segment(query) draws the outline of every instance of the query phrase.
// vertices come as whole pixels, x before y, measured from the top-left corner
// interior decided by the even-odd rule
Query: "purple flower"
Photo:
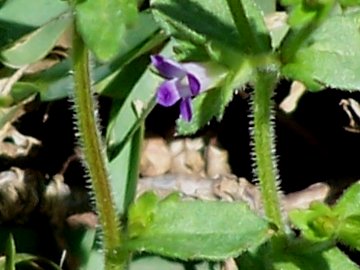
[[[161,75],[166,79],[159,87],[157,93],[157,103],[163,106],[168,107],[173,106],[177,101],[181,100],[180,107],[180,116],[186,121],[191,121],[193,115],[192,110],[192,105],[191,101],[194,96],[198,95],[201,91],[209,89],[211,81],[207,73],[205,66],[195,63],[185,63],[181,64],[177,62],[159,55],[152,55],[151,58],[152,63]]]

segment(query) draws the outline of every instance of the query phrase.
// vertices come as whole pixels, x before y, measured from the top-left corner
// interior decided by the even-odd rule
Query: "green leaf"
[[[342,218],[346,218],[352,216],[360,216],[360,182],[357,182],[347,189],[341,197],[336,204],[333,209],[335,213],[336,213]]]
[[[298,209],[290,212],[289,217],[291,221],[296,227],[300,229],[305,238],[314,241],[323,241],[329,239],[334,236],[337,229],[338,223],[338,219],[336,215],[329,206],[323,203],[317,202],[311,205],[309,209],[304,210]]]
[[[360,90],[360,61],[357,60],[360,58],[360,34],[358,30],[358,25],[353,18],[342,16],[332,16],[317,30],[313,34],[308,41],[305,47],[301,48],[290,63],[286,64],[282,70],[283,75],[292,79],[302,81],[311,90],[319,90],[328,87],[350,90]]]
[[[16,82],[18,83],[14,84],[9,94],[10,95],[4,96],[7,98],[12,101],[11,102],[10,105],[18,104],[20,102],[24,100],[34,94],[37,93],[38,90],[33,84],[24,82]],[[5,97],[0,97],[3,98]]]
[[[128,224],[129,229],[128,231],[130,237],[135,237],[143,233],[146,228],[151,224],[159,199],[154,193],[150,192],[141,196],[134,205],[130,208],[128,216],[129,221]]]
[[[360,0],[339,0],[339,2],[342,6],[347,7],[355,6],[360,5]]]
[[[38,0],[34,1],[24,0],[9,0],[0,8],[0,48],[11,44],[23,36],[30,33],[52,20],[58,17],[69,9],[69,7],[66,1],[56,0]]]
[[[139,79],[134,86],[132,82],[128,85],[125,80],[122,85],[127,94],[120,99],[114,99],[110,120],[107,130],[106,140],[109,151],[109,155],[110,163],[109,168],[110,172],[112,189],[115,195],[114,197],[116,206],[119,212],[122,213],[126,210],[129,175],[131,175],[131,169],[129,164],[133,147],[138,147],[136,141],[132,141],[132,136],[144,121],[144,117],[150,112],[154,105],[154,98],[156,89],[163,79],[151,71],[148,67],[143,73],[139,75]],[[164,55],[169,55],[172,47],[172,42],[161,52]],[[144,108],[137,108],[140,104]],[[108,87],[113,87],[110,83]]]
[[[214,42],[221,45],[239,52],[246,52],[250,41],[245,39],[239,35],[234,23],[230,12],[226,4],[222,1],[192,0],[184,0],[180,1],[174,0],[152,0],[151,5],[154,9],[154,15],[169,33],[177,37],[194,41],[199,44],[203,44],[206,42]],[[252,28],[251,30],[256,33],[260,37],[264,37],[268,36],[268,32],[266,28],[259,10],[254,4],[253,0],[242,0],[245,12]]]
[[[15,258],[16,252],[15,247],[15,243],[12,235],[10,234],[7,241],[5,252],[5,270],[15,270]]]
[[[293,27],[300,27],[305,25],[305,24],[310,22],[316,16],[317,10],[316,8],[312,8],[307,6],[305,2],[306,1],[302,1],[297,4],[298,5],[293,6],[293,7],[290,13],[288,20],[289,25]]]
[[[218,119],[221,119],[227,104],[232,99],[233,93],[232,89],[228,89],[224,88],[217,88],[206,92],[200,95],[193,100],[193,118],[190,122],[184,121],[181,117],[177,121],[177,131],[179,135],[189,135],[193,134],[206,125],[209,124],[213,117],[218,117]]]
[[[254,0],[254,1],[264,13],[265,14],[267,14],[272,13],[276,11],[276,0]]]
[[[88,269],[87,266],[92,249],[95,238],[96,229],[89,228],[82,226],[76,227],[66,227],[63,232],[63,237],[67,247],[67,255],[76,258],[78,266],[78,268],[83,270]]]
[[[100,60],[108,60],[118,54],[123,44],[123,36],[127,27],[134,23],[137,16],[137,1],[133,0],[87,0],[85,1],[80,1],[76,6],[76,16],[77,26],[86,44],[95,54]]]
[[[1,51],[0,58],[3,63],[11,67],[20,67],[24,65],[33,63],[45,57],[54,46],[59,38],[65,30],[71,23],[71,18],[69,15],[65,15],[51,21],[33,32],[27,35],[18,41],[14,43],[11,47],[4,49],[6,50]]]
[[[173,199],[170,199],[159,202],[155,211],[153,210],[152,218],[140,235],[129,240],[128,247],[132,250],[147,251],[170,257],[180,258],[185,260],[192,259],[205,259],[216,260],[225,259],[230,257],[237,256],[246,250],[259,246],[270,237],[273,232],[270,228],[269,224],[251,211],[246,204],[242,203],[215,202],[203,201],[181,201]]]
[[[111,175],[113,191],[115,194],[116,205],[120,213],[124,212],[126,194],[128,183],[128,178],[131,173],[130,161],[133,149],[137,143],[132,141],[131,132],[135,132],[144,120],[141,116],[143,112],[135,110],[134,103],[143,104],[144,108],[151,107],[151,101],[154,95],[154,91],[160,82],[162,80],[148,69],[141,77],[125,100],[113,100],[121,106],[114,106],[111,119],[107,130],[107,141],[111,159],[109,167]]]
[[[272,245],[264,245],[255,251],[253,252],[247,252],[238,259],[238,265],[239,269],[246,269],[261,270],[265,269],[282,270],[317,270],[321,269],[332,270],[344,269],[349,270],[355,270],[360,268],[353,262],[341,251],[337,247],[333,247],[328,243],[303,243],[299,245],[296,241],[294,246],[291,242],[280,247]]]
[[[182,270],[221,270],[221,263],[217,262],[218,263],[212,262],[198,262],[194,261],[188,262],[182,262],[178,260],[172,260],[158,256],[153,256],[146,254],[145,255],[134,259],[131,263],[129,267],[130,270],[157,270],[161,269]]]
[[[151,14],[147,12],[141,13],[137,24],[133,28],[126,30],[126,33],[123,38],[126,45],[122,50],[111,62],[103,64],[97,63],[92,72],[92,78],[96,88],[98,88],[98,84],[108,78],[113,74],[117,74],[124,66],[135,58],[163,42],[164,36],[158,33],[159,28],[153,19]],[[37,88],[43,101],[49,101],[67,97],[73,86],[73,79],[69,71],[71,69],[69,60],[65,60],[53,67],[33,76],[26,78],[25,82],[32,83],[34,88]],[[101,85],[101,88],[99,85],[99,92],[103,91],[106,85]]]
[[[360,251],[360,216],[358,215],[356,216],[350,216],[341,221],[337,232],[339,241],[347,245],[352,248],[354,248],[359,251]]]
[[[351,270],[355,270],[360,268],[353,262],[343,253],[338,249],[338,248],[334,247],[329,249],[311,253],[305,254],[299,254],[286,252],[278,253],[278,256],[274,258],[276,262],[274,264],[274,270],[317,270],[321,269],[334,270],[342,269]]]

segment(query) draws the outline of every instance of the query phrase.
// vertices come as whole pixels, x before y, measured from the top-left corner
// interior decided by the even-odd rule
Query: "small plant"
[[[74,111],[79,141],[100,226],[96,238],[94,232],[87,231],[84,237],[87,244],[77,243],[82,252],[80,269],[133,269],[132,257],[139,252],[147,252],[184,261],[220,261],[235,257],[239,269],[360,269],[335,245],[339,242],[355,250],[360,250],[360,211],[357,206],[360,199],[360,183],[353,184],[332,207],[322,203],[312,204],[308,210],[295,210],[286,217],[280,206],[281,188],[274,150],[272,97],[280,79],[301,81],[311,91],[320,91],[327,87],[350,91],[360,90],[360,1],[334,0],[216,0],[152,0],[148,9],[137,11],[142,1],[128,0],[93,0],[75,1],[42,0],[34,4],[39,12],[45,12],[32,24],[35,29],[16,28],[19,23],[31,24],[16,13],[24,14],[23,5],[30,5],[22,0],[7,0],[1,4],[0,21],[14,19],[0,39],[0,60],[9,70],[18,69],[36,62],[47,54],[66,29],[72,28],[71,57],[46,70],[15,83],[11,91],[1,96],[2,106],[13,107],[36,93],[43,102],[68,97],[74,101]],[[157,103],[168,108],[180,101],[180,116],[176,123],[178,135],[192,135],[215,118],[220,121],[227,106],[237,91],[247,85],[253,87],[252,102],[253,125],[251,130],[256,178],[261,192],[264,216],[254,212],[244,203],[193,201],[183,201],[175,194],[162,200],[153,193],[147,193],[134,202],[145,119]],[[94,93],[110,97],[112,105],[105,141],[100,137]],[[4,269],[14,269],[16,263],[32,259],[31,255],[16,254],[13,239],[9,238],[5,257],[0,262]],[[265,24],[265,18],[277,15],[276,4],[284,9],[288,19],[276,27]],[[294,227],[300,232],[298,237],[294,232]],[[58,267],[48,263],[54,270]],[[169,266],[156,266],[162,269]]]

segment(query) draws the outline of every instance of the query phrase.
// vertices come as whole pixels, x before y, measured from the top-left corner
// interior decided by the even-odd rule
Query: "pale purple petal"
[[[173,79],[171,80],[167,80],[160,85],[157,92],[157,103],[163,106],[168,107],[174,105],[180,98],[180,96],[177,84],[178,83],[178,79]]]
[[[199,85],[200,87],[199,92],[209,89],[209,87],[211,84],[213,79],[210,77],[213,77],[208,74],[208,70],[202,65],[197,63],[193,63],[189,62],[191,63],[186,63],[182,64],[183,68],[185,69],[188,74],[193,74],[191,75],[196,76],[197,81],[198,79]]]
[[[170,59],[164,57],[160,55],[151,55],[151,61],[154,66],[159,72],[162,76],[169,79],[176,78],[181,78],[185,76],[186,72],[182,65]]]
[[[191,98],[189,97],[187,98],[183,98],[180,104],[180,112],[181,116],[185,121],[190,122],[192,118],[192,109]]]
[[[201,86],[200,82],[197,78],[197,77],[190,73],[188,73],[187,76],[188,81],[190,90],[192,95],[194,96],[198,94],[199,94]]]

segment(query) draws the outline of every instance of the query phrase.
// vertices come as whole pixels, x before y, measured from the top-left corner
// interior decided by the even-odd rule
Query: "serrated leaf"
[[[33,63],[45,57],[54,46],[66,28],[70,25],[71,21],[71,17],[69,15],[65,15],[51,21],[33,32],[14,43],[12,46],[1,51],[0,56],[1,61],[6,65],[12,67],[21,67],[21,66]]]
[[[342,16],[333,16],[328,19],[318,30],[314,32],[312,36],[308,41],[304,48],[300,49],[292,62],[285,65],[282,70],[283,75],[292,79],[301,81],[311,90],[320,90],[326,87],[336,88],[350,90],[360,90],[360,61],[357,60],[360,58],[360,34],[358,30],[358,26],[353,18]]]
[[[119,53],[120,47],[123,43],[123,37],[126,27],[134,23],[137,16],[137,1],[133,0],[88,0],[84,1],[80,1],[76,6],[76,16],[77,26],[86,44],[100,60],[106,61],[113,57]]]
[[[346,218],[352,216],[360,216],[360,182],[357,182],[348,188],[340,198],[336,204],[333,209],[335,213],[336,213],[342,218]]]
[[[219,260],[239,255],[244,251],[259,246],[271,236],[272,232],[267,222],[259,217],[249,209],[247,205],[243,203],[213,202],[207,201],[182,201],[166,200],[159,203],[153,215],[152,220],[143,233],[137,237],[129,240],[128,247],[132,250],[146,251],[156,253],[165,256],[183,259],[202,259]]]
[[[289,213],[289,217],[293,225],[300,229],[302,234],[308,239],[312,241],[322,241],[330,238],[335,232],[337,224],[337,218],[330,207],[323,203],[317,202],[311,205],[309,209],[298,209],[294,210]]]
[[[346,245],[359,251],[360,251],[360,217],[359,215],[357,216],[350,216],[341,221],[337,232],[339,241]]]
[[[180,1],[174,0],[152,0],[151,5],[154,9],[154,13],[156,17],[167,31],[172,35],[194,41],[199,44],[209,41],[212,41],[237,51],[244,52],[247,50],[249,40],[242,38],[239,34],[233,22],[231,14],[227,5],[222,1],[192,0],[184,0]],[[269,36],[262,17],[260,11],[252,0],[242,0],[246,14],[253,32],[257,33],[259,38],[264,41],[264,38]]]

